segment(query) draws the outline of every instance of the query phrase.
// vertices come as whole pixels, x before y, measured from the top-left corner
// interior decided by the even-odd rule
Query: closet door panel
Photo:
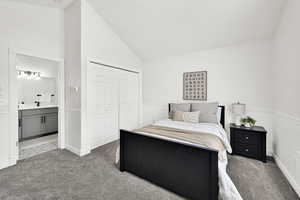
[[[132,130],[138,128],[139,122],[139,77],[137,73],[129,72],[125,71],[121,71],[120,74],[120,109],[119,113],[120,127],[121,129]]]
[[[114,69],[107,67],[99,65],[93,64],[89,64],[88,69],[87,100],[88,128],[88,132],[90,135],[91,147],[94,148],[103,145],[112,141],[118,139],[119,131],[119,124],[118,115],[119,101],[118,103],[119,96],[118,71]]]

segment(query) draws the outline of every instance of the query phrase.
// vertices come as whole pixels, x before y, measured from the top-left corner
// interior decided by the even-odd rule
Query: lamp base
[[[236,116],[235,125],[240,126],[241,126],[241,120],[242,116]]]

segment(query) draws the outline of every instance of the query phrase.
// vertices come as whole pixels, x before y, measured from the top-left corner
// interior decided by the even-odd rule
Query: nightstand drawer
[[[255,145],[258,144],[259,139],[257,134],[249,133],[248,133],[245,131],[236,131],[236,136],[237,142],[239,142],[247,144],[251,144]]]
[[[236,145],[236,153],[240,155],[243,155],[248,157],[257,158],[258,156],[258,149],[256,145],[250,145],[238,143]]]
[[[235,155],[235,154],[260,160],[264,162],[266,162],[266,140],[267,132],[264,128],[260,126],[256,126],[251,128],[247,128],[242,126],[239,126],[232,124],[230,126],[230,141],[232,148],[232,154]]]

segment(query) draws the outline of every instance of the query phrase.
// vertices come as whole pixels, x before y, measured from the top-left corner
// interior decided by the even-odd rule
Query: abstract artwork
[[[198,71],[196,72],[187,72],[183,74],[183,99],[186,100],[197,100],[206,101],[207,99],[207,71]]]

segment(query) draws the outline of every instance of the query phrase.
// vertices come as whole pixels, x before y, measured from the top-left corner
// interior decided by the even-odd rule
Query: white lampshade
[[[246,110],[246,105],[238,102],[239,103],[233,103],[232,106],[232,113],[235,115],[244,115]]]

